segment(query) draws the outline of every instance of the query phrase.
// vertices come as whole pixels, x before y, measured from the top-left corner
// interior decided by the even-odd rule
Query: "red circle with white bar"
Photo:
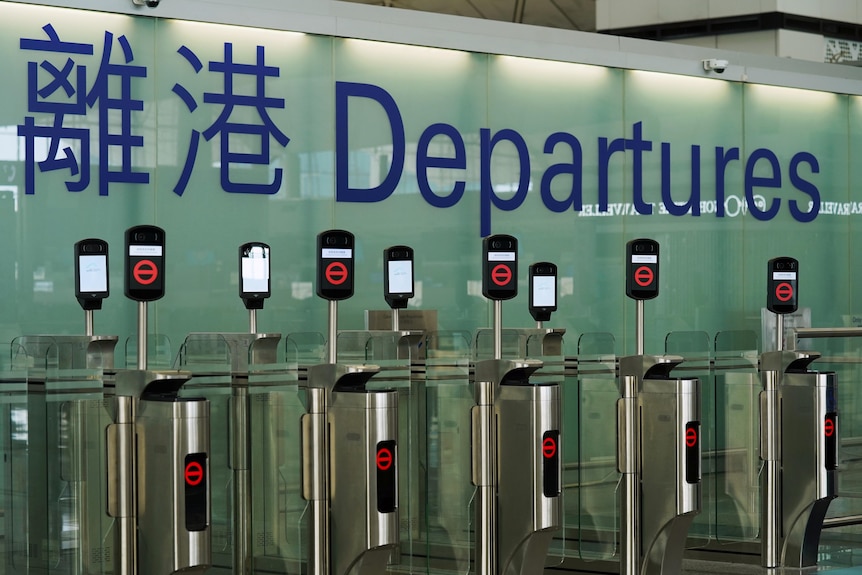
[[[782,282],[776,286],[775,290],[775,294],[776,298],[780,301],[785,302],[789,301],[793,296],[793,287],[790,283],[786,282]]]
[[[694,427],[686,429],[685,442],[686,446],[690,448],[694,447],[697,443],[697,431]]]
[[[547,437],[543,440],[542,447],[542,451],[543,455],[546,459],[550,459],[556,454],[557,450],[557,446],[556,442],[553,437]]]
[[[652,284],[654,279],[654,272],[650,267],[646,266],[640,266],[634,273],[634,279],[637,284],[642,287],[646,287]]]
[[[386,471],[391,468],[394,459],[392,453],[390,449],[384,447],[378,450],[376,458],[376,465],[380,471]]]
[[[826,418],[824,425],[824,433],[826,437],[832,437],[835,432],[835,424],[832,418]]]
[[[340,285],[346,281],[348,277],[348,270],[344,263],[338,261],[330,263],[325,269],[325,276],[328,282],[333,285]]]
[[[186,465],[184,473],[185,481],[189,486],[194,487],[198,485],[203,481],[204,475],[204,470],[200,463],[192,461]]]
[[[134,266],[132,271],[135,281],[142,285],[148,285],[153,283],[158,277],[159,273],[158,268],[155,263],[150,260],[145,259],[137,262]]]
[[[498,286],[505,286],[510,283],[512,276],[512,270],[507,264],[498,264],[491,270],[491,280]]]

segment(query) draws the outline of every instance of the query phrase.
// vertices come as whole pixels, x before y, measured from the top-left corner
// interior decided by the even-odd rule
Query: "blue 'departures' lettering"
[[[692,144],[689,151],[690,178],[688,191],[680,193],[681,183],[672,181],[672,144],[667,142],[655,143],[645,137],[643,121],[632,123],[631,136],[620,138],[599,137],[596,142],[598,169],[594,198],[588,199],[590,211],[609,213],[609,175],[631,164],[632,208],[619,211],[633,215],[652,215],[656,206],[644,199],[644,162],[648,154],[659,153],[661,202],[658,214],[702,216],[703,211],[717,217],[750,212],[757,220],[768,221],[780,214],[784,198],[774,196],[769,200],[759,192],[781,189],[785,170],[792,186],[800,194],[787,199],[787,209],[795,221],[810,222],[818,216],[821,204],[820,192],[812,177],[820,172],[819,162],[813,154],[803,151],[794,154],[785,169],[775,152],[765,148],[756,149],[746,158],[742,158],[739,147],[714,148],[715,173],[713,185],[702,181],[701,167],[704,151],[700,145]],[[395,99],[382,87],[364,83],[337,82],[335,89],[336,121],[336,200],[342,202],[378,202],[387,199],[396,189],[403,174],[406,152],[404,121]],[[508,128],[495,131],[482,127],[479,134],[479,188],[480,236],[491,234],[493,209],[514,211],[526,201],[530,189],[531,157],[525,139],[518,131]],[[350,105],[353,98],[371,100],[383,108],[391,131],[392,157],[388,170],[379,185],[369,188],[358,187],[350,182]],[[467,162],[464,136],[453,126],[445,123],[434,123],[423,130],[418,140],[415,169],[419,191],[427,203],[435,207],[450,208],[462,200],[466,189],[466,179],[456,177],[450,189],[435,191],[429,183],[428,172],[432,169],[466,170]],[[572,161],[550,164],[541,176],[539,199],[551,212],[584,211],[584,156],[582,142],[573,134],[561,131],[550,134],[545,141],[543,153],[570,156]],[[491,162],[495,147],[504,142],[514,149],[520,175],[516,185],[508,186],[505,198],[498,195],[491,179]],[[726,172],[738,162],[743,171],[744,205],[735,205],[730,200],[737,197],[727,193]],[[431,140],[445,138],[455,152],[448,158],[429,155]],[[572,183],[561,197],[552,191],[553,180],[562,176]],[[702,197],[712,187],[712,197]],[[726,213],[729,204],[734,213]]]

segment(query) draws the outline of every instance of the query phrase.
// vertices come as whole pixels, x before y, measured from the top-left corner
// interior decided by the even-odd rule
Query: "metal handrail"
[[[792,336],[789,340],[788,345],[788,350],[792,351],[797,349],[796,345],[799,339],[847,338],[862,337],[862,328],[848,327],[834,327],[832,328],[793,328],[789,330]]]

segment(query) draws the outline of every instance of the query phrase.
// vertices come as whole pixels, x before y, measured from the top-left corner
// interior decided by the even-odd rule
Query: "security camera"
[[[154,8],[158,6],[160,2],[160,0],[133,0],[134,5],[145,5],[151,8]]]
[[[728,60],[718,59],[706,59],[702,61],[703,67],[705,71],[712,71],[716,73],[721,74],[725,71],[729,64]]]

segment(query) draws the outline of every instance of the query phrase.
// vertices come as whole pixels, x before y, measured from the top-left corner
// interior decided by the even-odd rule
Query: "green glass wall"
[[[362,328],[364,310],[382,308],[382,248],[402,242],[415,248],[417,294],[410,306],[437,310],[441,331],[489,326],[491,307],[480,295],[481,233],[508,233],[519,237],[523,272],[531,261],[550,260],[560,266],[560,307],[552,323],[573,333],[611,332],[621,354],[632,352],[634,305],[624,297],[623,245],[631,238],[652,236],[662,244],[661,295],[647,304],[646,352],[659,353],[667,331],[759,330],[767,259],[786,254],[801,261],[800,304],[811,308],[814,326],[845,325],[862,312],[854,294],[861,278],[852,262],[861,215],[854,185],[862,176],[851,155],[860,145],[861,106],[859,97],[737,82],[267,30],[87,12],[1,2],[0,19],[0,120],[0,342],[24,333],[74,333],[83,330],[83,315],[74,299],[72,244],[85,237],[100,237],[111,243],[111,296],[96,317],[97,333],[134,334],[135,304],[123,297],[123,231],[134,224],[155,224],[167,230],[166,297],[151,306],[151,331],[168,336],[176,348],[189,331],[244,331],[248,319],[237,295],[237,246],[249,240],[272,245],[273,295],[259,317],[259,329],[284,333],[324,330],[327,307],[314,293],[315,234],[337,226],[357,236],[355,297],[341,305],[341,328]],[[526,277],[519,296],[503,306],[506,326],[533,325],[526,308]],[[75,103],[78,108],[51,108],[47,103]],[[120,109],[131,100],[140,101],[139,109]]]

